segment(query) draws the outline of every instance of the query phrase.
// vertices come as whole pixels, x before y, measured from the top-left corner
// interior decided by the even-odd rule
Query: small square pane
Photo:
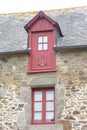
[[[48,37],[46,36],[43,37],[43,42],[48,42]]]
[[[42,37],[38,37],[38,43],[42,43]]]
[[[42,92],[34,92],[34,101],[42,101]]]
[[[42,50],[43,48],[42,49],[42,44],[38,44],[38,50]]]
[[[34,105],[34,111],[42,111],[42,102],[35,102]]]
[[[42,119],[42,113],[40,112],[35,112],[34,115],[34,121],[41,121]]]
[[[46,111],[54,111],[54,102],[46,102]]]
[[[43,44],[43,50],[48,50],[48,44]]]
[[[46,120],[49,121],[53,121],[54,119],[54,112],[46,112]]]
[[[46,100],[54,100],[54,91],[47,91],[46,94]]]

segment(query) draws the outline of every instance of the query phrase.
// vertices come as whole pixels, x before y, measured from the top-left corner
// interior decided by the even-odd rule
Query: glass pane
[[[46,36],[43,37],[43,42],[48,42],[48,37]]]
[[[46,100],[54,100],[54,91],[46,91]]]
[[[42,111],[42,102],[35,102],[34,105],[34,111]]]
[[[54,112],[46,112],[46,120],[49,121],[53,121],[54,119]]]
[[[46,102],[46,111],[50,111],[48,110],[53,111],[54,111],[54,102]]]
[[[38,37],[38,43],[42,43],[42,37]]]
[[[42,50],[42,44],[38,44],[38,50]]]
[[[42,101],[42,92],[34,92],[34,101]]]
[[[44,46],[43,45],[43,50],[48,50],[48,44],[43,44]]]
[[[38,121],[42,120],[42,113],[40,112],[35,112],[34,115],[34,121]]]

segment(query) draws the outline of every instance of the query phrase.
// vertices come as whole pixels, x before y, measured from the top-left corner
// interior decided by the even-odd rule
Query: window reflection
[[[35,112],[34,115],[34,121],[41,121],[42,119],[42,113],[40,112]]]
[[[53,111],[54,109],[54,102],[46,102],[46,111],[50,111],[48,110]]]
[[[35,102],[34,107],[35,111],[42,111],[42,102]]]
[[[54,100],[54,91],[47,91],[46,94],[46,100]]]
[[[46,112],[46,119],[47,121],[51,121],[54,120],[54,113],[52,112]]]
[[[42,92],[34,92],[34,96],[35,96],[34,100],[37,101],[42,101]]]

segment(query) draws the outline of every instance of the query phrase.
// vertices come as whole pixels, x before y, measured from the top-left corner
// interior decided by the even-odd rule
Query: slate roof
[[[78,8],[66,9],[56,10],[44,11],[44,13],[56,21],[59,25],[61,29],[62,33],[65,36],[58,39],[57,40],[57,45],[58,47],[67,46],[80,46],[87,45],[87,7],[82,7]],[[27,41],[28,35],[24,28],[24,26],[39,12],[24,12],[26,13],[22,13],[6,14],[1,14],[0,17],[0,52],[16,51],[19,50],[26,50],[27,46]]]

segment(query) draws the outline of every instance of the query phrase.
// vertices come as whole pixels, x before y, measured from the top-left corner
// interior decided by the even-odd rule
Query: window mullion
[[[44,36],[42,36],[42,50],[44,50]]]
[[[43,123],[47,122],[46,121],[46,92],[47,91],[43,90],[43,113],[42,111]]]

